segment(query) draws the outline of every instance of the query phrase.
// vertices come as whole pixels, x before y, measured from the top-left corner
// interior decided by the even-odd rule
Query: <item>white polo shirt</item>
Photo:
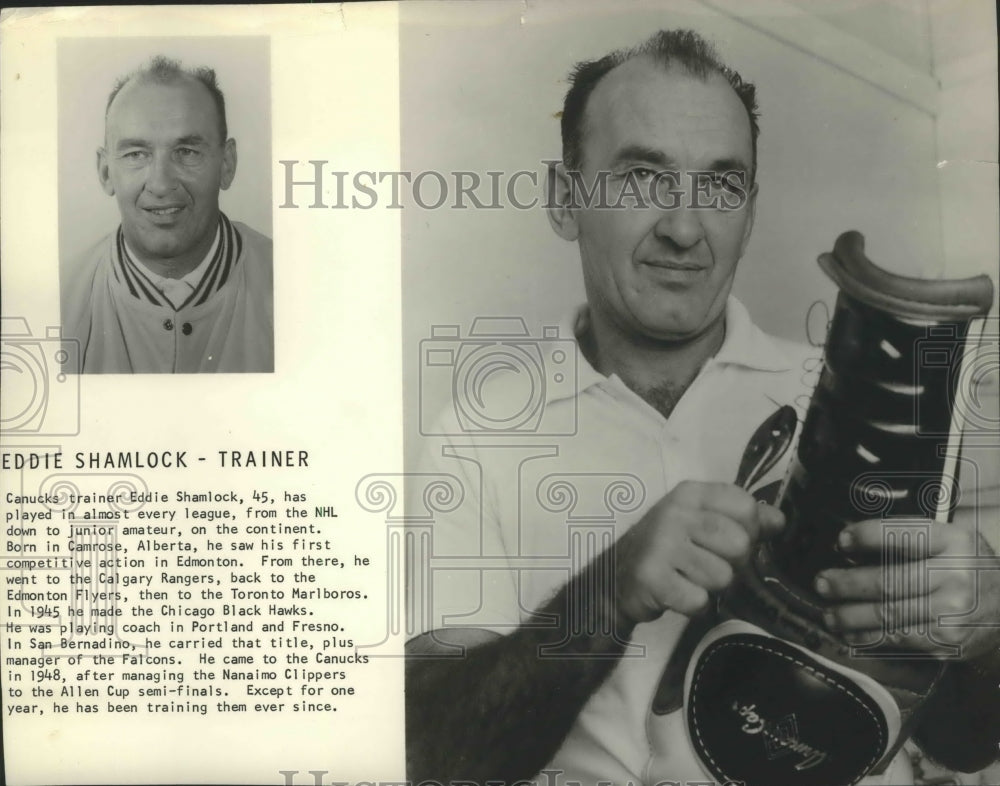
[[[530,618],[573,574],[641,518],[648,509],[682,480],[733,482],[744,449],[754,430],[782,404],[794,404],[803,416],[819,369],[820,349],[776,339],[758,329],[737,299],[728,299],[725,338],[717,354],[706,363],[667,419],[615,376],[604,377],[587,362],[574,341],[589,317],[585,308],[554,337],[478,344],[470,337],[452,352],[455,404],[425,432],[447,436],[431,437],[421,478],[408,478],[409,518],[428,504],[421,492],[434,477],[449,477],[462,488],[460,502],[447,511],[429,511],[432,561],[430,616],[416,621],[416,634],[439,627],[470,626],[508,633]],[[549,768],[562,772],[558,778],[583,783],[655,783],[659,780],[705,780],[680,725],[666,731],[656,726],[680,720],[671,716],[653,717],[649,711],[660,675],[688,618],[670,610],[654,621],[636,626],[631,647],[584,708]],[[782,478],[790,452],[765,480]],[[489,374],[490,356],[505,373]]]

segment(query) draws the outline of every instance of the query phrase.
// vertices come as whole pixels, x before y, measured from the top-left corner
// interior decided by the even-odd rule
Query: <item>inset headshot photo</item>
[[[269,38],[263,37],[61,39],[58,43],[59,252],[62,337],[79,343],[79,368],[65,371],[85,373],[265,373],[274,371],[273,262],[270,207],[271,139]]]

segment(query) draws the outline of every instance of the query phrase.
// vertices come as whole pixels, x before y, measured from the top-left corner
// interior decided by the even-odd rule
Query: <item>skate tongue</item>
[[[821,254],[818,261],[823,270],[846,292],[862,302],[903,318],[943,320],[961,320],[988,313],[994,299],[993,284],[986,274],[961,279],[928,279],[908,277],[894,274],[877,266],[865,254],[865,242],[862,234],[852,230],[841,234],[836,241],[833,252]]]

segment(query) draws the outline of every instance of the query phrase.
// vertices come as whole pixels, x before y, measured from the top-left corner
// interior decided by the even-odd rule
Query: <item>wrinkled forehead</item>
[[[107,143],[124,138],[151,141],[169,141],[171,137],[178,138],[199,136],[210,142],[221,143],[221,119],[214,100],[206,87],[193,77],[183,75],[165,82],[144,76],[135,77],[125,84],[112,101],[106,116],[105,135]]]
[[[725,77],[717,72],[710,72],[703,77],[675,64],[665,66],[647,57],[638,57],[625,62],[608,73],[595,87],[586,105],[583,126],[583,159],[591,164],[600,164],[622,147],[643,148],[660,151],[667,157],[683,156],[693,165],[701,158],[742,160],[749,168],[752,163],[752,133],[747,110]]]

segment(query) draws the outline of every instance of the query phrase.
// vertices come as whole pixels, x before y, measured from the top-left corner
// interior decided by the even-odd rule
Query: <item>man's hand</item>
[[[732,484],[689,482],[679,483],[616,543],[616,609],[630,624],[651,621],[668,608],[691,616],[708,605],[709,593],[724,590],[734,577],[733,567],[747,558],[755,542],[778,531],[784,524],[783,514],[774,507],[757,502],[752,495]]]
[[[413,781],[480,783],[525,781],[541,771],[557,752],[587,702],[617,665],[636,624],[657,618],[667,607],[690,615],[707,605],[710,592],[724,589],[734,577],[733,566],[747,559],[757,538],[775,532],[783,523],[783,515],[734,485],[685,482],[674,488],[614,544],[599,554],[538,610],[539,617],[556,620],[555,626],[525,625],[502,637],[483,631],[438,631],[409,642],[407,652],[418,656],[407,662],[406,705],[408,773]],[[463,658],[428,658],[445,643],[466,646]],[[441,701],[442,696],[462,697],[458,702]]]
[[[842,634],[850,644],[861,645],[882,641],[938,655],[953,654],[958,646],[962,658],[974,657],[1000,644],[1000,561],[985,540],[972,528],[961,524],[927,522],[930,529],[929,545],[923,545],[916,539],[897,541],[894,554],[887,554],[883,564],[845,569],[829,569],[818,574],[815,587],[821,596],[839,602],[826,614],[825,623],[831,631]],[[884,525],[879,519],[851,524],[842,532],[838,547],[847,554],[876,556],[882,553]],[[921,547],[928,553],[917,553]]]

